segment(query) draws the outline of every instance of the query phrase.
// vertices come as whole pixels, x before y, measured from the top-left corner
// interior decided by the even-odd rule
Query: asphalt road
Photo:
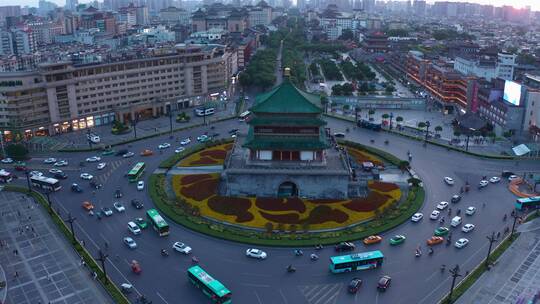
[[[108,273],[116,283],[132,282],[138,291],[157,303],[204,303],[209,302],[201,292],[188,283],[185,270],[191,265],[190,257],[171,251],[170,247],[175,240],[185,242],[193,248],[193,254],[201,260],[201,266],[223,283],[233,292],[234,303],[306,303],[317,304],[350,303],[435,303],[450,287],[449,273],[442,274],[439,269],[441,264],[452,265],[458,263],[463,271],[471,269],[487,254],[488,243],[485,237],[493,231],[500,231],[512,223],[502,221],[502,216],[512,209],[514,198],[506,188],[505,180],[480,191],[474,187],[482,175],[499,175],[502,169],[511,169],[519,173],[525,170],[540,170],[540,163],[524,161],[517,166],[515,162],[478,159],[437,147],[424,147],[419,143],[384,133],[352,129],[346,136],[352,140],[365,143],[374,138],[374,145],[405,159],[408,149],[413,155],[412,166],[422,178],[426,189],[426,201],[421,211],[426,217],[419,223],[407,222],[395,229],[384,234],[383,243],[366,247],[357,241],[357,251],[381,249],[386,257],[384,265],[378,269],[333,276],[328,270],[329,257],[336,254],[331,247],[318,252],[321,260],[314,262],[309,260],[310,248],[306,248],[304,257],[295,257],[290,248],[263,248],[269,255],[268,260],[260,261],[246,258],[243,253],[248,246],[213,238],[193,232],[169,221],[172,233],[167,237],[161,238],[149,228],[135,238],[139,248],[130,251],[122,242],[122,237],[129,235],[125,224],[136,217],[144,217],[144,210],[134,210],[128,202],[133,198],[140,198],[147,208],[153,207],[146,191],[138,192],[133,184],[129,184],[123,174],[137,161],[144,160],[147,165],[146,180],[162,159],[174,153],[175,143],[161,155],[157,153],[149,158],[137,156],[128,159],[112,156],[103,157],[108,165],[102,172],[95,169],[96,163],[86,165],[81,172],[90,172],[105,186],[94,195],[87,182],[79,178],[78,162],[95,154],[89,153],[77,153],[49,155],[70,160],[70,167],[65,171],[71,176],[62,183],[65,189],[52,195],[53,204],[60,207],[63,213],[70,212],[77,217],[76,232],[92,253],[97,251],[97,247],[108,245],[109,260],[107,264]],[[429,215],[439,201],[449,201],[467,179],[474,186],[453,209],[475,206],[479,209],[473,217],[465,217],[464,223],[474,223],[477,229],[467,235],[471,242],[466,248],[458,249],[451,246],[437,245],[432,256],[425,254],[419,258],[414,257],[415,248],[419,245],[426,249],[425,243],[439,223],[428,219]],[[113,192],[120,187],[125,195],[120,201],[126,205],[127,212],[99,220],[86,214],[81,207],[81,201],[90,200],[98,207],[113,205]],[[171,140],[166,136],[133,143],[129,150],[138,153],[144,149],[151,149],[157,152],[157,145]],[[392,286],[384,293],[376,292],[376,282],[383,273],[392,276]],[[360,277],[365,281],[357,295],[347,294],[346,286],[352,277]],[[215,131],[225,135],[229,129],[246,126],[235,120],[215,124]],[[387,240],[395,234],[407,235],[406,243],[391,248]],[[332,119],[328,123],[334,132],[344,131],[348,123]],[[178,133],[178,137],[197,136],[210,129],[206,127]],[[41,164],[44,157],[30,161],[30,168],[45,171],[51,166]],[[132,273],[128,262],[134,259],[140,262],[142,273],[138,275]],[[69,186],[73,181],[83,185],[84,193],[76,194],[69,191]],[[457,184],[451,188],[442,182],[443,176],[452,176]],[[284,268],[292,263],[297,269],[296,273],[287,273]],[[171,255],[165,258],[160,255],[160,248],[168,248]],[[465,234],[454,229],[453,241]],[[386,138],[391,142],[388,146],[383,143]]]

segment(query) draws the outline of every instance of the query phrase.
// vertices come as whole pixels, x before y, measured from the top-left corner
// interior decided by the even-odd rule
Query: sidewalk
[[[468,291],[461,296],[455,303],[460,304],[502,304],[527,303],[533,299],[534,295],[540,293],[540,218],[522,225],[518,229],[521,233],[519,238],[505,252],[499,259],[495,267],[490,271],[485,272]]]
[[[46,211],[28,196],[13,192],[0,192],[0,239],[2,243],[0,247],[0,263],[3,267],[7,281],[7,297],[5,303],[29,304],[46,303],[74,303],[87,304],[100,303],[107,304],[113,302],[110,298],[96,281],[92,280],[87,269],[80,264],[80,259],[69,243],[54,225]]]
[[[87,130],[81,130],[48,137],[36,137],[32,142],[38,142],[43,145],[44,150],[56,150],[64,148],[89,148],[88,140],[86,138],[86,134]],[[151,119],[143,120],[137,123],[136,128],[137,138],[168,131],[170,130],[170,120],[169,116],[159,116],[161,117]],[[115,135],[111,133],[111,124],[91,128],[91,132],[100,136],[101,140],[100,145],[109,145],[135,138],[133,128],[127,134]],[[233,100],[229,100],[227,104],[225,104],[225,108],[219,108],[214,115],[206,117],[206,123],[210,124],[220,119],[235,116],[235,104]],[[173,115],[172,128],[175,129],[184,128],[203,123],[205,120],[203,117],[198,117],[193,114],[193,109],[184,109],[191,117],[190,121],[186,123],[176,123],[175,118],[176,114]]]

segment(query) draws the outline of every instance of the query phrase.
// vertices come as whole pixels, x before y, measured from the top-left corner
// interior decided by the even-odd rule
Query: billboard
[[[506,80],[505,82],[503,98],[506,101],[514,105],[519,106],[520,104],[521,94],[521,90],[522,86],[519,84],[515,82]]]

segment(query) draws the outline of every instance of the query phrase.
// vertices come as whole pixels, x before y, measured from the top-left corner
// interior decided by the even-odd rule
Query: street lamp
[[[393,114],[391,111],[390,116],[389,128],[391,131],[393,127],[392,122],[393,118]]]
[[[466,143],[466,151],[468,151],[469,144],[470,134],[475,132],[477,130],[473,128],[468,128]]]
[[[75,217],[72,217],[71,213],[68,213],[68,218],[63,221],[65,221],[70,224],[70,228],[72,236],[72,243],[75,244],[76,244],[76,239],[73,224],[76,219]]]
[[[488,242],[489,240],[489,244],[488,253],[485,262],[485,266],[488,270],[489,264],[489,258],[490,256],[493,243],[497,242],[498,241],[496,237],[495,236],[495,231],[494,233],[493,231],[491,236],[487,236]]]
[[[102,252],[101,247],[98,252],[99,257],[95,258],[96,260],[101,262],[102,269],[104,274],[104,284],[106,285],[108,284],[108,280],[106,270],[105,263],[108,256],[108,254]]]
[[[452,282],[450,292],[448,298],[448,303],[452,303],[452,296],[455,285],[455,282],[457,278],[461,276],[461,275],[459,272],[459,265],[455,264],[457,265],[452,269],[449,270],[452,276]]]
[[[429,131],[430,123],[430,121],[427,121],[425,122],[426,126],[425,141],[427,143]]]
[[[87,140],[89,144],[89,147],[92,148],[92,142],[90,138],[90,129],[87,129],[87,133],[86,131],[87,136]]]
[[[135,117],[133,121],[132,120],[132,124],[134,131],[134,136],[136,140],[137,137],[136,126],[138,122],[139,116],[139,114],[137,113],[135,113]]]
[[[28,173],[30,172],[28,168],[27,168],[25,172],[27,182],[28,192],[31,192],[30,174]]]
[[[52,203],[50,199],[50,195],[51,191],[48,190],[45,194],[46,194],[47,200],[49,207],[49,211],[51,214],[53,210],[52,207]]]
[[[170,137],[172,140],[173,136],[173,112],[172,105],[170,104],[168,105],[169,111],[170,128]]]

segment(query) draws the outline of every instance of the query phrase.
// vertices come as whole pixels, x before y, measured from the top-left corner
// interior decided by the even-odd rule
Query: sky
[[[518,8],[524,7],[530,5],[533,10],[540,11],[540,0],[450,0],[448,1],[463,2],[474,2],[484,4],[492,4],[496,6],[508,5],[512,5]],[[33,6],[38,7],[38,0],[0,0],[0,6],[9,5]],[[65,5],[65,0],[49,0],[61,6]],[[79,0],[80,3],[91,2],[88,0]],[[431,0],[427,1],[432,3],[437,1]]]

